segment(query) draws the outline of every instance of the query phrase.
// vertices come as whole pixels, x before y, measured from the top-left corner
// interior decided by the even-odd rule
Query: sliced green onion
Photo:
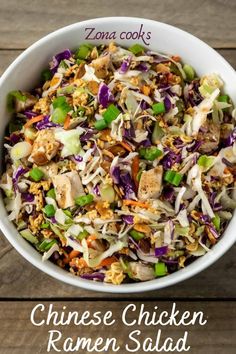
[[[75,200],[75,204],[82,207],[93,202],[94,198],[92,194],[86,194],[88,195],[81,196],[76,198]]]
[[[157,277],[164,276],[166,275],[168,271],[165,263],[161,262],[159,262],[155,264],[155,270],[154,268],[155,276]]]
[[[64,211],[63,209],[64,214],[70,218],[72,217],[72,214],[70,210],[65,209]]]
[[[68,66],[64,60],[61,60],[60,65],[59,63],[59,67],[64,69],[68,69]]]
[[[109,124],[118,117],[121,112],[120,111],[114,104],[111,104],[106,110],[103,114],[104,119],[107,124]]]
[[[83,231],[79,233],[79,234],[76,238],[80,240],[81,241],[83,241],[81,240],[85,238],[90,234],[85,230],[83,230]]]
[[[46,240],[42,241],[42,242],[38,247],[40,251],[48,251],[53,245],[54,244],[57,242],[54,238],[53,240]]]
[[[29,175],[35,182],[39,182],[43,177],[44,176],[44,172],[38,168],[36,167],[32,169],[31,169],[29,173]]]
[[[46,205],[43,209],[43,210],[47,217],[53,217],[55,214],[55,209],[53,205],[51,204]]]
[[[222,95],[218,97],[218,101],[220,102],[229,103],[230,99],[231,98],[227,95]],[[228,109],[228,107],[222,109],[223,111],[227,111]]]
[[[213,223],[217,231],[221,230],[220,229],[221,221],[219,216],[216,212],[215,215],[215,216],[212,220]]]
[[[51,189],[47,192],[46,196],[51,198],[56,199],[56,196],[55,189],[53,188]]]
[[[52,116],[52,121],[55,123],[63,125],[66,118],[67,114],[71,109],[71,108],[68,104],[65,97],[64,96],[60,96],[55,99],[54,100],[52,104],[54,110]]]
[[[135,55],[139,54],[145,51],[145,48],[139,44],[134,44],[133,46],[129,47],[128,51],[129,50],[130,51]]]
[[[183,255],[184,255],[184,251],[180,250],[176,250],[178,251],[168,251],[167,256],[173,258],[177,258]]]
[[[172,170],[168,170],[168,172],[167,170],[164,176],[164,180],[167,182],[176,186],[179,186],[180,182],[182,181],[183,175]]]
[[[79,65],[86,62],[85,61],[85,60],[80,59],[76,59],[76,64]]]
[[[25,229],[25,230],[20,231],[21,236],[31,243],[34,244],[38,243],[38,241],[37,237],[33,235],[29,229]]]
[[[138,171],[137,178],[136,176],[138,183],[140,181],[142,173],[143,173],[143,169],[141,169]]]
[[[152,135],[152,142],[153,144],[157,144],[161,139],[164,135],[164,131],[163,130],[160,126],[158,121],[156,121],[155,124],[154,129]]]
[[[193,80],[195,76],[195,72],[192,66],[191,66],[187,64],[186,63],[183,67],[183,69],[186,75],[187,79],[187,80],[191,81]]]
[[[7,108],[9,112],[15,111],[14,110],[14,106],[15,100],[16,100],[20,101],[25,102],[27,99],[28,98],[19,91],[15,90],[8,93],[7,98]]]
[[[108,184],[103,184],[105,185],[102,185],[100,189],[101,199],[104,201],[106,201],[110,203],[114,202],[115,198],[115,192],[112,186]]]
[[[92,46],[88,44],[82,44],[77,50],[75,54],[75,58],[78,59],[83,59],[81,60],[87,59],[93,47],[94,46]]]
[[[157,115],[165,112],[166,111],[165,108],[164,102],[158,102],[160,103],[156,103],[152,105],[152,107],[153,113]]]
[[[211,94],[212,94],[215,89],[215,88],[206,84],[204,84],[199,87],[199,91],[203,97],[205,97]]]
[[[184,236],[188,236],[189,234],[190,229],[187,225],[187,227],[181,227],[177,225],[175,227],[175,233],[176,231],[177,235]]]
[[[107,124],[105,120],[106,119],[99,119],[101,120],[97,120],[94,125],[94,127],[98,130],[102,130],[106,128],[107,128]]]
[[[76,90],[76,87],[71,85],[67,86],[66,86],[58,89],[57,91],[57,95],[66,94],[64,95],[71,94]]]
[[[222,95],[218,97],[218,101],[220,102],[224,102],[228,103],[229,101],[229,96],[227,95]]]
[[[162,156],[162,151],[159,149],[155,147],[152,147],[148,148],[141,148],[139,151],[139,156],[143,158],[150,161],[153,161],[158,157]]]
[[[129,233],[129,234],[134,240],[138,241],[145,237],[145,234],[142,233],[135,230],[131,230]]]
[[[40,227],[42,228],[40,229],[48,229],[50,227],[50,223],[48,222],[44,222],[46,223],[42,223]]]
[[[42,81],[45,81],[43,82],[50,80],[51,80],[52,76],[52,72],[48,69],[46,69],[42,71],[41,76]]]
[[[8,125],[9,132],[10,134],[16,131],[20,131],[21,130],[23,125],[22,122],[16,121],[15,120],[13,121],[14,120],[10,121],[9,126]]]
[[[204,233],[205,227],[203,224],[202,226],[198,227],[196,231],[195,230],[195,235],[198,236],[202,235]]]
[[[205,155],[201,155],[203,156],[200,156],[197,162],[198,165],[205,168],[210,168],[214,161],[214,157],[209,156]]]

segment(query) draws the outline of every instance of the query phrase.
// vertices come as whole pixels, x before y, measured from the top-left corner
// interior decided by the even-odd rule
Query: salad
[[[9,217],[19,232],[19,237],[25,238],[42,256],[43,261],[49,260],[76,276],[83,278],[117,285],[128,282],[146,281],[167,275],[185,267],[199,257],[211,252],[211,248],[222,236],[236,206],[235,180],[236,170],[236,111],[229,96],[225,93],[223,80],[215,72],[200,78],[190,65],[182,63],[179,56],[164,55],[144,48],[138,43],[126,49],[111,42],[110,45],[97,45],[83,44],[73,52],[67,49],[53,57],[47,69],[43,71],[40,84],[30,92],[17,90],[9,93],[7,103],[12,115],[5,137],[5,166],[0,185]]]

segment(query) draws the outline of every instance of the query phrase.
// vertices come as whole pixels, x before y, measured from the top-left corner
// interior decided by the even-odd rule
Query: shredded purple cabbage
[[[236,128],[234,128],[230,135],[228,137],[223,143],[224,147],[228,147],[233,145],[236,140]]]
[[[143,110],[148,110],[146,109],[150,108],[150,105],[144,100],[142,100],[140,104],[140,108]]]
[[[227,166],[232,168],[233,166],[234,168],[234,164],[230,162],[230,161],[225,158],[222,158],[222,162]]]
[[[37,116],[38,114],[37,113],[32,111],[27,110],[22,113],[26,116],[26,117],[30,119]]]
[[[160,257],[164,255],[168,252],[168,246],[164,246],[156,248],[155,249],[155,255],[156,257]]]
[[[102,108],[107,108],[107,107],[110,103],[114,102],[114,97],[109,88],[106,84],[102,83],[101,83],[99,87],[98,94],[98,102],[104,107]]]
[[[136,68],[138,70],[143,72],[147,72],[148,70],[147,64],[146,66],[144,63],[140,63]]]
[[[122,215],[122,220],[127,224],[133,224],[134,222],[134,217],[131,215]]]
[[[68,49],[67,49],[62,52],[59,53],[54,56],[53,55],[52,61],[50,65],[50,69],[53,74],[55,74],[61,61],[65,59],[69,59],[72,55],[71,51]]]
[[[36,129],[41,130],[60,126],[60,125],[55,123],[51,121],[50,120],[50,116],[48,115],[46,116],[45,117],[45,118],[37,123],[36,124]]]
[[[74,155],[74,160],[77,162],[82,162],[83,161],[83,157],[80,155]]]
[[[119,185],[121,186],[123,190],[125,195],[125,199],[134,199],[135,197],[135,186],[134,182],[131,177],[129,173],[128,172],[120,176],[120,181]]]
[[[120,168],[117,166],[116,166],[112,168],[111,175],[115,184],[119,184],[120,180]]]
[[[174,200],[174,188],[170,185],[166,185],[163,189],[162,193],[164,200],[165,200],[169,202],[173,202]]]
[[[148,147],[149,147],[153,144],[151,142],[148,138],[144,140],[139,143],[139,146]]]
[[[95,195],[99,197],[100,195],[100,193],[99,184],[96,184],[93,189],[93,190],[95,194]]]
[[[14,174],[12,179],[14,188],[16,190],[18,190],[18,186],[17,185],[21,176],[29,171],[27,170],[29,169],[26,169],[21,166],[19,166],[16,171],[15,174]]]
[[[121,74],[125,74],[128,70],[131,62],[132,57],[130,55],[128,58],[124,59],[119,70],[119,71]]]
[[[166,96],[164,99],[164,103],[166,111],[167,113],[172,107],[172,105],[170,99]]]
[[[20,135],[13,133],[10,135],[10,141],[14,144],[18,143],[20,140]]]
[[[192,142],[190,147],[187,147],[187,151],[190,152],[194,152],[198,151],[200,147],[203,143],[203,141],[196,140],[194,144],[192,144]]]
[[[105,277],[105,274],[103,273],[97,272],[93,272],[95,273],[87,273],[80,275],[81,278],[89,280],[98,280],[103,281]]]
[[[164,157],[162,161],[163,164],[163,168],[166,170],[170,169],[175,163],[180,163],[182,160],[181,153],[177,154],[172,151],[173,150],[168,149],[168,152]]]
[[[80,141],[82,142],[86,142],[92,138],[94,134],[94,130],[90,129],[88,129],[85,133],[80,136]]]
[[[34,200],[34,195],[32,193],[24,192],[25,193],[21,193],[22,198],[24,202],[33,202]]]
[[[202,102],[203,98],[200,93],[199,90],[200,83],[199,80],[194,80],[189,86],[188,97],[187,95],[187,100],[191,105],[192,106],[196,106],[200,104]]]
[[[129,128],[125,128],[124,131],[124,136],[125,138],[130,140],[131,139],[136,137],[135,130],[132,122],[130,122],[130,126]]]

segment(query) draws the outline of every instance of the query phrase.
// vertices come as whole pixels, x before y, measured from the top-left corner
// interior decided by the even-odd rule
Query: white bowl
[[[235,88],[236,74],[232,67],[215,51],[202,41],[188,33],[166,24],[144,19],[124,17],[112,17],[95,19],[74,24],[53,32],[35,43],[22,53],[9,67],[2,76],[0,80],[0,99],[1,139],[4,135],[4,130],[10,117],[6,109],[6,97],[9,91],[18,89],[30,91],[38,81],[42,69],[47,66],[52,56],[66,48],[75,49],[81,43],[91,41],[86,39],[88,28],[95,28],[91,36],[100,32],[115,32],[116,36],[115,42],[123,46],[129,46],[135,43],[144,44],[142,38],[136,39],[140,28],[145,32],[144,39],[150,49],[166,53],[180,55],[183,61],[193,66],[199,75],[215,72],[219,73],[225,84],[225,90],[236,104],[236,92]],[[127,293],[140,292],[163,288],[184,280],[198,273],[209,266],[225,253],[233,244],[236,239],[236,218],[235,214],[220,241],[213,247],[211,251],[185,268],[165,277],[141,283],[123,284],[118,286],[95,282],[78,278],[60,268],[49,261],[43,263],[40,254],[20,236],[12,223],[8,221],[7,215],[2,198],[0,204],[0,228],[13,246],[18,252],[36,267],[55,278],[72,285],[92,290],[115,293]],[[97,38],[90,43],[107,43],[111,40],[98,38],[102,34],[96,34]],[[129,38],[132,31],[134,39],[120,39],[124,37]],[[114,33],[109,36],[114,37]]]

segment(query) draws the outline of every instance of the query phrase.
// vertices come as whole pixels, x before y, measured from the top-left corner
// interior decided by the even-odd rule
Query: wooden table
[[[112,309],[114,316],[118,316],[121,310],[131,301],[139,306],[142,302],[151,310],[157,304],[163,310],[169,307],[172,301],[176,301],[180,309],[188,310],[202,309],[208,318],[208,324],[204,329],[197,326],[190,329],[190,335],[191,353],[212,353],[228,354],[235,353],[236,345],[236,308],[235,304],[236,296],[236,267],[235,246],[215,264],[197,276],[180,284],[162,290],[139,294],[125,295],[110,295],[96,292],[92,292],[66,285],[51,278],[34,267],[15,251],[5,238],[1,234],[0,239],[0,354],[23,354],[46,353],[45,337],[48,329],[33,327],[29,320],[30,312],[34,305],[40,302],[48,304],[53,302],[58,309],[65,305],[71,309],[87,309],[94,310],[108,308]],[[76,0],[65,1],[0,0],[0,74],[24,49],[43,36],[52,31],[71,23],[95,17],[122,15],[148,18],[169,23],[177,26],[199,37],[212,46],[236,68],[236,1],[231,0],[191,0],[187,1],[181,0],[150,1],[126,0],[115,1],[103,0]],[[120,342],[124,341],[125,332],[127,328],[118,321],[115,331]],[[142,327],[144,335],[154,334],[155,328]],[[175,336],[180,329],[167,327],[167,334]],[[91,326],[89,332],[91,337],[96,336],[98,329]],[[75,329],[71,327],[66,331],[76,333]],[[107,333],[114,333],[114,329],[110,328]],[[81,333],[88,331],[82,328]]]

